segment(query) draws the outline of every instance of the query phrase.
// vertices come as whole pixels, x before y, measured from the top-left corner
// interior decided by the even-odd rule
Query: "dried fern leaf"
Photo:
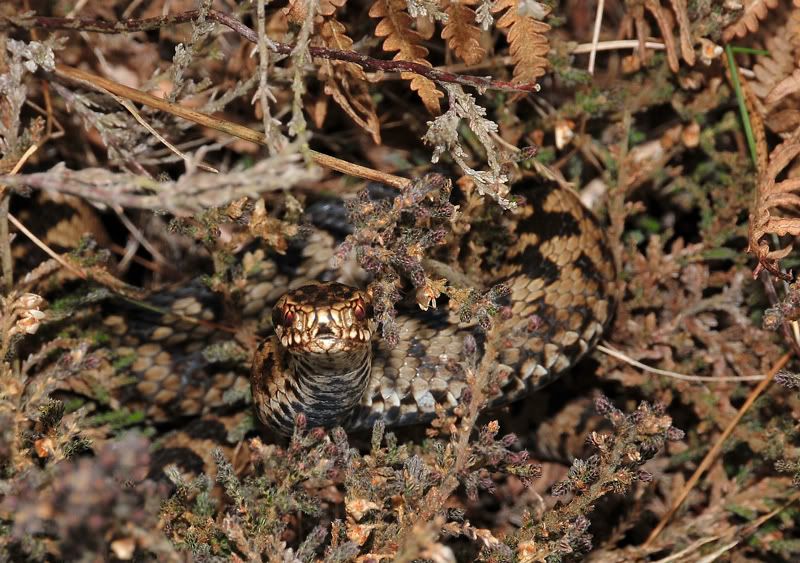
[[[289,0],[287,6],[282,10],[288,22],[289,22],[295,25],[301,25],[305,18],[306,14],[306,4],[305,0]]]
[[[679,63],[675,41],[672,30],[673,28],[673,22],[670,13],[661,6],[658,0],[645,0],[645,6],[652,14],[659,28],[665,45],[665,49],[667,56],[668,65],[673,72],[678,72],[679,68]]]
[[[726,28],[723,32],[723,40],[727,42],[736,37],[741,38],[749,33],[754,32],[759,28],[759,21],[765,19],[769,10],[774,9],[780,4],[779,0],[745,0],[744,5],[744,12],[740,19]]]
[[[528,15],[519,14],[517,0],[498,0],[491,11],[495,13],[506,12],[497,20],[497,27],[507,30],[507,34],[511,56],[515,64],[513,75],[514,82],[518,84],[531,84],[536,83],[537,79],[545,74],[548,63],[546,57],[549,51],[549,41],[546,34],[550,29],[549,25]],[[551,9],[547,8],[546,15]]]
[[[319,78],[324,84],[324,92],[331,97],[356,124],[370,134],[375,144],[381,144],[380,125],[374,102],[369,92],[366,75],[361,67],[355,64],[338,61],[332,61],[327,59],[322,61],[319,72]],[[347,34],[344,25],[333,17],[327,17],[320,26],[319,36],[326,47],[342,50],[352,50],[353,41]]]
[[[790,133],[800,125],[800,112],[797,93],[800,86],[800,78],[795,60],[794,36],[790,22],[778,28],[769,36],[765,38],[765,48],[769,51],[769,55],[759,55],[753,69],[756,78],[750,81],[751,88],[756,97],[756,103],[758,111],[770,129],[779,134]]]
[[[787,96],[796,93],[800,91],[800,68],[796,68],[790,76],[788,76],[776,84],[769,92],[765,98],[765,103],[769,104],[773,104],[778,102]]]
[[[307,0],[289,0],[288,4],[282,11],[289,22],[300,26],[306,17]],[[343,7],[347,0],[320,0],[318,7],[315,13],[317,23],[321,23],[322,19],[333,15],[337,8]]]
[[[481,30],[476,24],[476,14],[471,5],[475,4],[477,0],[445,0],[445,11],[448,18],[441,35],[447,42],[449,48],[453,50],[459,58],[469,65],[476,64],[482,61],[486,54],[486,50],[481,46],[480,41]]]
[[[428,51],[425,47],[421,45],[422,37],[411,26],[413,20],[405,10],[405,0],[376,0],[369,10],[369,16],[381,19],[375,30],[376,37],[384,37],[383,50],[387,52],[397,51],[394,60],[405,60],[428,66],[432,66],[426,59]],[[402,72],[401,77],[410,81],[411,89],[417,93],[430,113],[435,114],[440,114],[440,105],[439,100],[444,94],[437,89],[434,82],[424,77],[408,72]]]
[[[693,47],[694,42],[691,35],[691,27],[687,7],[687,0],[671,0],[671,5],[675,14],[678,24],[680,39],[681,53],[684,61],[692,67],[695,63],[695,53]]]
[[[769,156],[769,161],[765,171],[759,175],[756,197],[755,207],[750,216],[748,252],[755,254],[759,262],[754,272],[755,277],[763,268],[780,277],[786,277],[781,271],[779,261],[791,252],[791,246],[780,249],[772,250],[764,237],[773,234],[780,236],[789,235],[796,236],[800,234],[800,178],[789,178],[779,182],[777,178],[790,163],[800,155],[800,128],[792,136],[773,150]]]
[[[320,0],[318,12],[319,16],[325,17],[329,17],[333,15],[337,9],[343,7],[346,3],[347,0]]]

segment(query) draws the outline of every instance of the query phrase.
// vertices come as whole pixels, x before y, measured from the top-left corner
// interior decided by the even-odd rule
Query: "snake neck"
[[[292,385],[295,397],[299,400],[307,419],[309,428],[318,426],[331,427],[342,423],[345,418],[350,415],[360,402],[369,382],[372,360],[371,347],[367,346],[362,349],[336,355],[317,355],[289,354],[287,367],[294,375]]]

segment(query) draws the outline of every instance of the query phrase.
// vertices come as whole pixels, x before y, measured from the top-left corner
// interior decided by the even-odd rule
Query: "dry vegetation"
[[[800,556],[800,375],[800,291],[795,243],[800,227],[800,0],[433,0],[129,1],[83,2],[10,0],[0,7],[0,560],[327,561],[796,561]],[[304,427],[302,418],[291,442],[274,444],[253,425],[244,373],[255,343],[268,329],[269,307],[253,307],[252,283],[271,278],[276,292],[289,283],[279,264],[297,257],[301,254],[347,265],[354,257],[374,279],[376,310],[389,343],[399,302],[451,308],[485,332],[486,353],[478,357],[473,339],[462,344],[470,387],[456,413],[443,413],[427,428],[389,432],[378,424],[370,437]],[[516,202],[509,186],[523,172],[574,185],[606,224],[619,271],[619,308],[603,344],[567,377],[523,402],[490,413],[482,408],[496,376],[495,302],[504,289],[473,287],[469,280],[497,261]],[[179,417],[130,393],[137,356],[116,344],[131,318],[160,313],[159,296],[182,289],[219,305],[216,318],[201,318],[192,301],[176,316],[203,336],[202,360],[232,375],[200,401],[185,396],[195,415]],[[401,190],[394,202],[374,194]],[[346,215],[355,231],[341,230]]]

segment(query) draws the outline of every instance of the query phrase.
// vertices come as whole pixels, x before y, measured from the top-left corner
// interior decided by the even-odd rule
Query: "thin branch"
[[[31,240],[35,244],[55,260],[65,268],[80,278],[84,280],[88,279],[88,276],[82,271],[71,264],[53,250],[34,234],[25,227],[13,214],[9,213],[8,216],[9,221],[21,232]]]
[[[684,381],[697,382],[712,382],[716,383],[731,382],[756,381],[761,381],[765,379],[765,375],[760,374],[748,376],[731,377],[702,376],[681,374],[676,372],[660,369],[649,366],[634,359],[620,351],[615,349],[609,345],[596,345],[597,350],[616,358],[644,371],[673,378]]]
[[[15,220],[9,211],[10,199],[10,191],[6,190],[6,186],[0,184],[0,215],[0,262],[2,262],[2,271],[5,289],[5,293],[10,293],[13,288],[13,262],[11,254],[11,244],[10,233],[8,227],[8,222]],[[40,144],[32,144],[25,152],[10,171],[10,175],[16,175],[27,161],[39,148]]]
[[[266,145],[267,141],[263,133],[235,123],[208,115],[162,99],[93,74],[74,68],[62,65],[56,65],[56,74],[88,85],[94,89],[122,97],[177,116],[203,126],[261,145]],[[409,184],[410,180],[342,160],[313,150],[309,150],[312,160],[321,166],[354,176],[383,183],[398,188],[403,188]]]
[[[483,90],[488,89],[521,92],[538,92],[541,87],[537,84],[516,84],[484,77],[456,74],[428,67],[421,64],[402,60],[381,60],[355,52],[333,49],[317,46],[309,46],[309,52],[315,57],[354,63],[369,71],[398,72],[410,72],[440,83],[454,83]],[[0,31],[11,28],[59,30],[104,33],[110,34],[140,32],[193,21],[199,14],[199,10],[192,10],[180,13],[158,17],[111,22],[89,18],[70,18],[38,16],[26,16],[18,17],[0,16]],[[257,32],[232,17],[216,10],[208,10],[207,18],[227,27],[254,44],[258,43]],[[267,45],[273,52],[286,55],[290,55],[295,46],[268,40]]]
[[[190,161],[189,157],[172,144],[159,133],[145,120],[141,116],[131,102],[118,96],[113,96],[117,101],[130,112],[132,116],[149,132],[171,151],[183,160],[187,167]],[[201,162],[195,164],[199,168],[208,172],[219,173],[218,169]]]
[[[593,74],[594,72],[595,61],[602,22],[604,10],[604,0],[599,0],[598,2],[592,40],[592,47],[589,58],[588,69],[589,74]]]

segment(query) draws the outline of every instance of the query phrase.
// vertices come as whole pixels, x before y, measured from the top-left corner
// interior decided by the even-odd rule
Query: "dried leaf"
[[[394,60],[403,60],[410,61],[430,67],[433,66],[426,60],[428,49],[421,45],[422,36],[411,27],[413,20],[405,10],[405,2],[401,0],[376,0],[369,11],[369,17],[381,18],[375,30],[376,37],[384,37],[383,50],[389,52],[397,51]],[[443,93],[437,89],[434,82],[424,77],[408,72],[402,72],[401,77],[410,81],[412,90],[417,92],[429,112],[435,115],[440,113],[439,99],[443,97]]]
[[[723,32],[723,40],[727,42],[736,37],[741,38],[751,32],[755,32],[758,29],[760,20],[764,20],[770,10],[776,8],[779,4],[779,0],[745,0],[744,5],[744,12],[740,19],[726,28]]]
[[[549,51],[549,41],[545,34],[550,30],[550,26],[527,15],[519,14],[517,0],[499,0],[491,11],[495,13],[506,11],[497,22],[497,27],[507,30],[511,56],[515,64],[513,75],[514,81],[519,84],[531,84],[536,83],[537,79],[544,75],[548,63],[546,57]],[[545,14],[551,10],[547,8]]]
[[[324,92],[331,97],[356,124],[370,134],[375,144],[381,144],[380,129],[380,124],[373,99],[370,95],[366,76],[362,68],[356,64],[326,59],[320,64],[319,77],[324,83]],[[326,47],[342,50],[352,50],[353,41],[347,34],[344,25],[332,17],[326,17],[320,27],[319,36]]]
[[[446,0],[445,8],[448,18],[441,35],[447,42],[449,48],[453,49],[458,57],[468,64],[476,64],[482,61],[486,53],[485,49],[480,44],[481,29],[476,25],[476,14],[471,5],[475,4],[477,0]]]

